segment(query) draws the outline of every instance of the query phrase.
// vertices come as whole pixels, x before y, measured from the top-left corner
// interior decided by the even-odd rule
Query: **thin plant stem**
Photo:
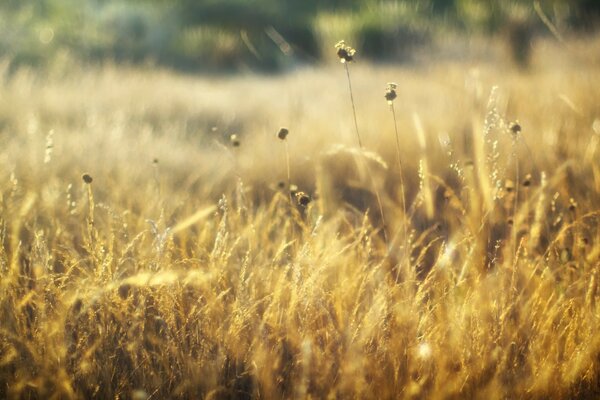
[[[347,61],[344,64],[346,72],[352,107],[354,123],[359,147],[362,151],[364,148],[360,137],[357,120],[357,116],[350,75]],[[382,226],[385,243],[388,243],[387,231],[385,218],[382,204],[380,195],[378,191],[372,178],[372,174],[369,166],[367,162],[363,160],[370,178],[376,198],[382,222],[383,228]]]
[[[403,176],[403,170],[400,153],[400,144],[398,128],[397,121],[394,104],[391,101],[390,106],[392,113],[394,124],[396,144],[396,153],[398,166],[399,170],[400,184],[401,196],[403,215],[403,223],[404,255],[408,254],[408,229],[407,227],[408,219],[406,207],[406,203],[405,188]]]
[[[517,240],[517,221],[516,221],[518,205],[519,184],[519,161],[517,151],[517,138],[514,138],[512,145],[513,156],[515,160],[515,195],[513,207],[513,219],[512,234],[512,238],[514,249],[514,256],[516,260],[517,255],[516,253],[518,249]]]
[[[287,174],[287,178],[288,190],[291,186],[291,179],[290,164],[289,151],[289,147],[286,139],[285,144],[285,150],[286,162]]]
[[[290,219],[291,233],[291,237],[294,238],[295,236],[295,223],[294,218],[295,218],[293,201],[291,193],[291,173],[289,151],[289,146],[287,140],[284,140],[285,150],[286,169],[287,175],[287,196],[289,204]]]
[[[348,64],[346,61],[344,64],[347,76],[347,79],[349,88],[351,103],[352,105],[353,115],[355,127],[358,143],[360,148],[363,149],[363,147],[359,132],[358,124],[357,121],[357,117],[354,98],[353,96],[353,92],[352,88],[350,75],[349,71]]]

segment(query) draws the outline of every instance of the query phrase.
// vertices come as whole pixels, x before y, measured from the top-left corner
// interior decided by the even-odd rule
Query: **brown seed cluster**
[[[87,184],[91,184],[93,180],[93,178],[88,173],[84,173],[82,176],[82,180]]]
[[[392,82],[391,83],[387,83],[385,94],[385,96],[384,96],[387,101],[390,106],[397,97],[397,92],[396,94],[397,84]]]
[[[342,40],[337,43],[336,43],[335,47],[337,51],[337,55],[340,59],[340,62],[343,63],[350,62],[354,61],[354,55],[356,54],[356,50],[350,46],[346,45],[345,41],[343,40]]]
[[[307,194],[304,192],[300,191],[295,193],[296,200],[299,205],[305,207],[311,202],[311,197]]]
[[[524,187],[528,187],[531,186],[532,182],[532,176],[530,173],[526,175],[524,179],[523,184]]]
[[[231,134],[229,140],[230,138],[230,142],[233,147],[238,147],[240,146],[240,142],[237,134]]]
[[[285,140],[288,134],[289,134],[289,130],[287,128],[283,128],[282,126],[278,132],[277,137],[281,140]]]
[[[512,122],[509,127],[510,132],[514,135],[519,135],[517,134],[521,133],[522,129],[521,125],[517,122],[519,121],[514,121],[516,122]]]

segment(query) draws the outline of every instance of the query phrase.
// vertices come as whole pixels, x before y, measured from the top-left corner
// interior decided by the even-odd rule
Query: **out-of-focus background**
[[[160,65],[179,70],[213,72],[246,71],[283,71],[299,65],[319,63],[326,59],[333,43],[342,38],[361,49],[361,58],[382,61],[412,62],[419,58],[420,49],[437,50],[442,56],[460,57],[473,46],[473,38],[498,38],[508,45],[506,55],[521,66],[528,66],[532,40],[541,36],[569,34],[580,35],[593,34],[593,28],[600,15],[600,2],[593,0],[545,0],[541,1],[521,0],[387,0],[129,0],[3,0],[0,6],[0,57],[10,60],[12,70],[22,65],[50,68],[60,68],[74,60],[92,63],[111,61]]]

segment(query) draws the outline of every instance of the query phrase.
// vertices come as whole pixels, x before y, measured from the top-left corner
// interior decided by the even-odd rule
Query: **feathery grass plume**
[[[94,222],[95,206],[92,188],[93,179],[91,175],[87,173],[82,174],[82,179],[86,187],[88,198],[88,216],[87,220],[88,224],[88,244],[91,249],[95,242],[95,231]]]
[[[46,137],[46,143],[44,160],[44,164],[48,164],[51,160],[54,146],[54,142],[53,138],[54,134],[54,129],[50,129]]]
[[[414,112],[412,116],[413,117],[413,121],[422,153],[422,157],[419,162],[420,192],[421,200],[424,201],[426,214],[429,219],[433,218],[434,212],[434,201],[431,186],[429,182],[430,178],[429,179],[430,171],[429,162],[427,152],[427,136],[420,117],[418,113]]]

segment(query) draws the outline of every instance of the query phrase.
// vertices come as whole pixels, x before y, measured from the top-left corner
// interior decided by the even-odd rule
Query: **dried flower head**
[[[524,187],[528,187],[531,186],[532,180],[532,176],[531,174],[527,174],[524,179],[523,184]]]
[[[309,195],[304,192],[300,191],[295,193],[296,200],[299,205],[305,207],[310,203],[311,199]]]
[[[354,56],[356,52],[356,50],[350,46],[346,45],[345,41],[341,39],[335,46],[336,50],[341,63],[351,62],[354,61]]]
[[[391,83],[387,83],[385,94],[385,98],[387,101],[390,106],[397,97],[396,88],[397,88],[397,84],[392,82]]]
[[[230,138],[230,142],[233,147],[238,147],[240,146],[240,142],[237,134],[231,134],[229,140]]]
[[[570,198],[569,201],[570,205],[569,206],[569,210],[572,212],[576,211],[578,205],[574,198]]]
[[[286,128],[281,127],[277,135],[277,137],[281,140],[285,140],[288,134],[289,134],[289,130]]]
[[[515,135],[518,135],[522,130],[522,128],[518,121],[516,121],[511,123],[510,122],[509,128],[510,132]]]
[[[119,296],[123,299],[126,299],[129,295],[131,291],[131,285],[127,283],[123,283],[125,284],[121,284],[118,288],[118,292]]]
[[[87,184],[91,184],[93,180],[93,178],[87,173],[86,173],[82,175],[82,177],[83,181]]]

